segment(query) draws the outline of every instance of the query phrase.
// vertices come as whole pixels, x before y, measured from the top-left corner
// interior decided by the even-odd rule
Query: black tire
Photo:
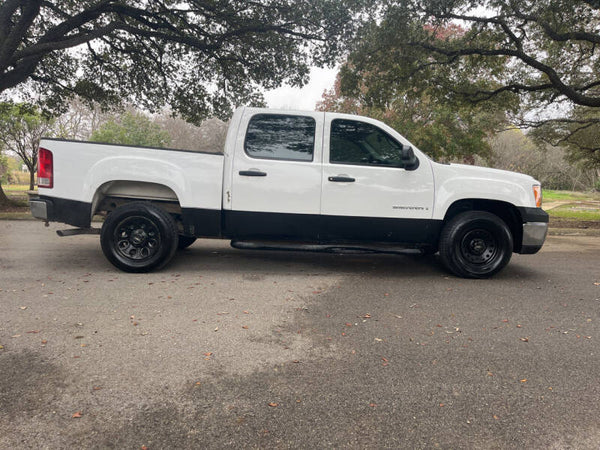
[[[118,208],[108,215],[102,227],[101,234],[101,244],[104,255],[115,267],[127,272],[149,272],[160,268],[167,264],[173,257],[178,247],[178,230],[174,219],[165,211],[147,202],[132,202]]]
[[[468,211],[459,214],[450,220],[443,229],[440,239],[439,251],[441,260],[448,270],[458,276],[466,278],[486,278],[495,274],[507,265],[512,255],[513,247],[513,239],[509,228],[501,218],[491,213],[483,211]]]
[[[178,249],[182,250],[188,247],[193,244],[196,240],[197,238],[193,236],[188,236],[179,234],[178,247]]]

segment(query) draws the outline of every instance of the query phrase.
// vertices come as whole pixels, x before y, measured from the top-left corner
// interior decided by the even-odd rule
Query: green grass
[[[550,210],[547,212],[551,217],[564,218],[588,221],[600,221],[600,208],[596,207],[593,205],[571,204],[566,204]]]
[[[587,192],[565,191],[555,190],[543,189],[543,200],[546,201],[572,200],[575,201],[596,200],[600,200],[600,193],[592,192]]]
[[[6,192],[25,192],[29,190],[29,186],[28,184],[18,185],[8,185],[2,184],[2,189]]]

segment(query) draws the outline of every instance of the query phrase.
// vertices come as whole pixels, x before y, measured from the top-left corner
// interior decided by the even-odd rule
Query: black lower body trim
[[[182,208],[182,216],[183,226],[185,234],[198,237],[211,237],[209,238],[221,237],[222,227],[222,210],[216,210],[193,208]]]
[[[225,236],[232,239],[251,240],[273,240],[314,242],[322,244],[336,244],[370,242],[402,244],[425,244],[433,246],[437,244],[443,222],[439,220],[382,218],[320,215],[233,211],[224,211]]]
[[[542,222],[549,223],[549,216],[543,209],[535,207],[516,207],[521,215],[522,221],[523,223],[530,222]]]
[[[318,241],[320,215],[305,214],[275,213],[238,211],[232,211],[226,210],[224,213],[224,235],[233,239],[258,239],[281,240],[310,241]]]
[[[370,242],[405,244],[425,244],[435,246],[437,245],[443,223],[441,220],[423,219],[389,218],[358,217],[346,216],[332,216],[322,215],[321,220],[321,231],[318,239],[323,242],[332,243]]]
[[[40,196],[38,200],[46,203],[47,215],[47,220],[50,221],[64,223],[78,227],[85,228],[89,227],[91,223],[91,203],[54,197]]]

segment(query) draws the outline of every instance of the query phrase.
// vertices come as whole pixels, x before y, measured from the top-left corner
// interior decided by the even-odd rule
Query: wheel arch
[[[513,239],[513,252],[518,252],[521,250],[523,230],[522,229],[522,218],[520,213],[516,206],[508,202],[497,200],[474,198],[458,200],[451,204],[447,210],[444,217],[443,222],[445,224],[458,214],[465,211],[485,211],[493,214],[501,218],[510,229]]]
[[[155,204],[168,212],[172,214],[181,214],[181,206],[179,198],[175,191],[169,186],[159,183],[130,180],[111,180],[104,183],[97,187],[93,196],[91,212],[92,216],[99,213],[107,214],[122,205],[137,201],[148,201]]]

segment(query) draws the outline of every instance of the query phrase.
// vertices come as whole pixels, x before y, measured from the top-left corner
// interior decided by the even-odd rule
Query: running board
[[[58,230],[56,231],[57,235],[61,237],[65,237],[70,236],[86,234],[95,235],[99,235],[102,229],[98,228],[74,228],[76,229]]]
[[[233,248],[245,250],[269,250],[292,251],[322,252],[329,253],[355,253],[353,254],[368,253],[418,255],[424,254],[424,249],[416,248],[381,246],[367,246],[345,245],[317,244],[291,243],[280,243],[256,241],[248,241],[232,240],[230,244]]]

